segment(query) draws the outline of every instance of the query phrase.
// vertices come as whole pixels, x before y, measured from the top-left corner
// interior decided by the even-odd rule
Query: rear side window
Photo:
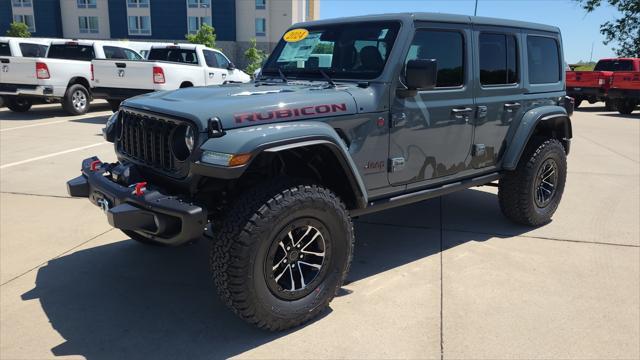
[[[455,87],[462,86],[464,81],[464,46],[463,35],[457,31],[423,30],[418,30],[416,33],[410,48],[406,61],[418,59],[433,59],[437,60],[437,80],[436,87]]]
[[[43,57],[47,54],[46,53],[48,47],[46,45],[27,43],[20,43],[19,45],[23,57]]]
[[[633,61],[629,60],[601,60],[595,65],[594,71],[634,71]]]
[[[558,42],[553,38],[537,36],[529,36],[527,39],[529,83],[534,84],[556,83],[561,80],[559,52]]]
[[[142,60],[142,57],[137,54],[133,51],[125,48],[110,46],[104,46],[103,49],[106,59],[112,59],[135,60]]]
[[[0,56],[11,56],[10,48],[8,43],[4,42],[0,42]]]
[[[92,46],[69,44],[62,44],[60,45],[51,45],[47,57],[52,58],[86,61],[90,61],[95,58],[95,54],[94,50]]]
[[[182,63],[191,64],[198,64],[198,61],[195,50],[175,48],[155,48],[150,50],[148,60],[165,61]]]
[[[479,38],[480,48],[479,46],[480,66],[480,80],[482,85],[491,85],[514,84],[518,82],[517,53],[516,39],[514,35],[498,34],[480,34]]]

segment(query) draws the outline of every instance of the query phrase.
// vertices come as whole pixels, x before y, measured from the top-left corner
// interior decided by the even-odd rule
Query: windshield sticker
[[[306,61],[310,56],[320,41],[321,33],[314,33],[307,36],[304,41],[294,43],[290,42],[286,44],[281,53],[277,61],[278,62]]]
[[[309,31],[305,29],[294,29],[289,31],[284,34],[283,39],[287,42],[297,42],[303,40],[309,35]]]

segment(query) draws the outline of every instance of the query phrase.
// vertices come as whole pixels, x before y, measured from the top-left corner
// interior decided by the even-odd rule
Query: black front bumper
[[[97,99],[116,100],[124,100],[136,96],[152,92],[154,90],[138,89],[112,88],[106,87],[96,87],[92,89],[92,97]]]
[[[165,195],[149,184],[141,194],[136,194],[133,186],[137,183],[122,185],[112,179],[111,170],[118,166],[124,166],[117,163],[113,164],[101,164],[95,170],[91,170],[91,164],[99,161],[97,156],[83,160],[82,165],[82,175],[67,182],[67,189],[70,196],[77,197],[87,197],[91,202],[105,210],[109,223],[114,227],[124,230],[134,231],[140,235],[152,240],[169,245],[179,245],[202,237],[207,223],[207,213],[205,209],[174,196]],[[133,172],[134,165],[126,165],[130,167],[129,172]]]

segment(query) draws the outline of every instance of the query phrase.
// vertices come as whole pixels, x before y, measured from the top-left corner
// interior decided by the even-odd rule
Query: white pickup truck
[[[96,60],[92,61],[94,73],[93,90],[94,97],[106,99],[111,103],[115,110],[119,101],[134,96],[155,91],[168,90],[194,86],[218,85],[231,82],[243,83],[251,81],[250,76],[235,67],[233,63],[221,52],[202,45],[188,44],[175,44],[171,45],[152,46],[146,61]]]
[[[8,57],[0,56],[0,61],[2,65],[0,94],[8,104],[12,104],[11,110],[21,112],[28,111],[35,99],[43,99],[49,102],[60,101],[66,112],[73,115],[85,114],[89,109],[89,104],[92,99],[91,88],[92,73],[91,60],[98,58],[142,60],[142,56],[135,51],[117,42],[85,40],[53,40],[45,57],[26,58],[22,57]]]
[[[0,37],[0,90],[7,85],[6,83],[4,74],[9,71],[12,56],[13,57],[42,57],[46,55],[46,52],[51,41],[50,39],[38,38],[26,38],[4,37]],[[7,101],[2,97],[0,97],[0,107],[6,105],[11,109],[13,108],[20,109],[20,103],[15,101]]]

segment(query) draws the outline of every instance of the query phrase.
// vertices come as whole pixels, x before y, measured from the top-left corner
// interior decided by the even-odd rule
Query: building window
[[[23,23],[27,25],[30,32],[35,32],[35,26],[34,19],[33,15],[14,15],[13,17],[13,21],[16,22]]]
[[[150,0],[127,0],[127,4],[129,8],[148,8],[150,4]]]
[[[199,30],[203,23],[204,24],[212,25],[211,21],[211,17],[203,17],[189,16],[188,19],[188,27],[189,33],[195,33]]]
[[[191,8],[210,8],[210,0],[187,0],[188,7]]]
[[[264,18],[256,18],[255,20],[255,24],[256,36],[265,36],[266,34],[266,19]]]
[[[80,17],[79,18],[79,29],[80,33],[97,33],[99,32],[98,25],[98,17],[94,16],[82,16]]]
[[[32,7],[32,1],[30,0],[12,0],[12,3],[13,7]]]
[[[77,0],[77,4],[78,8],[96,8],[97,6],[97,0]]]
[[[256,0],[256,9],[265,9],[266,7],[266,0]]]
[[[150,16],[128,16],[128,20],[129,34],[132,35],[151,35],[151,23]]]

